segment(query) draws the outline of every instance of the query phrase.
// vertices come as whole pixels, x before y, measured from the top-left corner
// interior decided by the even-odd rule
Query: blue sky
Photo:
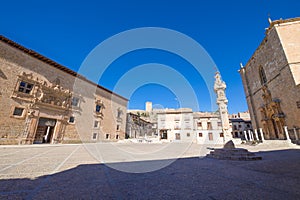
[[[0,16],[0,33],[28,48],[32,49],[53,60],[78,72],[82,63],[87,56],[99,43],[116,34],[131,29],[143,27],[159,27],[171,29],[182,33],[194,39],[208,52],[220,71],[223,79],[227,84],[226,94],[229,100],[229,112],[233,113],[247,110],[243,88],[238,71],[240,62],[246,63],[260,43],[264,36],[264,30],[268,25],[268,15],[273,19],[299,17],[300,13],[300,0],[288,0],[283,2],[278,0],[218,1],[187,0],[183,1],[160,0],[142,1],[138,0],[82,1],[59,1],[55,0],[35,1],[1,1]],[[145,49],[131,52],[121,56],[109,66],[98,82],[112,91],[119,79],[131,69],[136,66],[149,63],[159,63],[170,66],[181,74],[188,80],[198,97],[200,110],[207,111],[213,109],[210,100],[209,94],[202,77],[196,73],[190,63],[173,53],[156,49]],[[151,101],[155,104],[164,107],[178,107],[179,104],[173,91],[166,87],[156,84],[141,85],[130,97],[129,108],[143,109],[145,101]],[[136,78],[144,79],[148,74],[142,74]]]

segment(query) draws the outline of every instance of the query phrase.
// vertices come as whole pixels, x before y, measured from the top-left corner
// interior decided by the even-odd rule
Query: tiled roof
[[[87,79],[83,76],[72,70],[52,60],[38,53],[19,44],[7,38],[2,35],[0,35],[0,41],[2,41],[7,44],[37,59],[54,67],[69,74],[87,82],[99,88],[117,96],[127,101],[129,100],[113,92],[108,89],[101,86]]]

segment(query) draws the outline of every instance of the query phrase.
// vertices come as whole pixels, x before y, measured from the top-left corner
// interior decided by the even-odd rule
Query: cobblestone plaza
[[[180,143],[166,144],[139,144],[100,143],[85,145],[48,145],[0,146],[1,159],[0,164],[0,199],[89,199],[93,198],[102,199],[208,199],[299,199],[300,193],[299,186],[300,180],[299,163],[300,153],[299,149],[283,148],[279,150],[274,149],[264,150],[259,146],[248,146],[249,150],[255,152],[264,159],[260,161],[233,161],[204,158],[208,150],[202,146],[195,144],[185,146],[184,152]],[[148,173],[127,173],[112,168],[138,165],[149,166],[155,165],[159,158],[148,160],[145,156],[133,158],[120,156],[120,152],[137,152],[140,156],[160,148],[167,152],[160,157],[161,161],[169,159],[178,158],[165,167]],[[101,160],[94,156],[91,149],[96,148],[108,150],[103,155],[110,159],[105,158]],[[115,167],[107,163],[114,163]]]

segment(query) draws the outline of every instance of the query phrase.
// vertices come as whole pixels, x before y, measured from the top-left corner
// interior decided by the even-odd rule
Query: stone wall
[[[267,88],[273,101],[270,105],[276,106],[280,105],[281,109],[284,114],[283,124],[289,127],[290,129],[294,127],[300,127],[300,108],[296,106],[300,99],[300,95],[299,78],[300,74],[299,70],[300,56],[300,45],[299,30],[300,25],[299,21],[291,23],[275,25],[270,27],[266,32],[266,36],[245,67],[240,69],[240,73],[242,77],[244,88],[253,126],[256,129],[263,127],[264,116],[262,116],[261,107],[267,103],[263,100],[263,95],[266,95],[263,90],[263,84]],[[262,84],[259,72],[262,67],[266,76],[267,82]],[[285,138],[282,134],[279,138]]]
[[[0,116],[0,144],[13,143],[19,143],[27,137],[25,133],[29,131],[35,132],[37,127],[39,117],[48,117],[57,120],[57,125],[55,128],[55,137],[61,137],[61,142],[67,143],[85,141],[96,141],[105,139],[108,133],[110,139],[116,140],[116,135],[119,135],[118,139],[125,138],[126,111],[127,105],[127,100],[97,85],[85,80],[79,79],[74,76],[74,72],[57,68],[52,65],[60,65],[56,63],[50,64],[45,62],[17,48],[10,45],[6,42],[0,40],[0,103],[1,107]],[[64,107],[61,103],[49,105],[41,102],[33,102],[33,95],[28,95],[23,98],[19,98],[18,94],[16,95],[18,88],[18,82],[22,73],[26,76],[33,76],[32,81],[54,93],[57,90],[68,96],[69,93],[80,98],[80,105],[77,109],[70,106]],[[20,107],[25,109],[23,116],[16,117],[12,115],[14,107]],[[96,101],[102,101],[102,109],[100,114],[95,112]],[[69,123],[68,121],[70,116],[75,116],[75,123]],[[99,127],[94,127],[94,120],[99,120]],[[124,113],[117,118],[118,110],[120,110]],[[80,82],[79,87],[74,88],[76,82]],[[97,133],[96,139],[92,137],[94,133]],[[120,126],[119,130],[116,129],[118,123]],[[32,116],[29,118],[30,111]],[[79,125],[84,124],[83,128]],[[58,83],[59,86],[55,88]]]

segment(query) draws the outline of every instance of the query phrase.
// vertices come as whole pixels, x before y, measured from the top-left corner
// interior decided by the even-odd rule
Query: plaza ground
[[[208,153],[207,146],[215,147],[211,145],[203,145],[178,143],[166,144],[138,144],[101,143],[97,144],[59,145],[0,146],[0,199],[140,199],[300,199],[300,147],[267,147],[262,145],[252,146],[242,146],[263,157],[261,161],[240,161],[218,160],[203,157]]]

